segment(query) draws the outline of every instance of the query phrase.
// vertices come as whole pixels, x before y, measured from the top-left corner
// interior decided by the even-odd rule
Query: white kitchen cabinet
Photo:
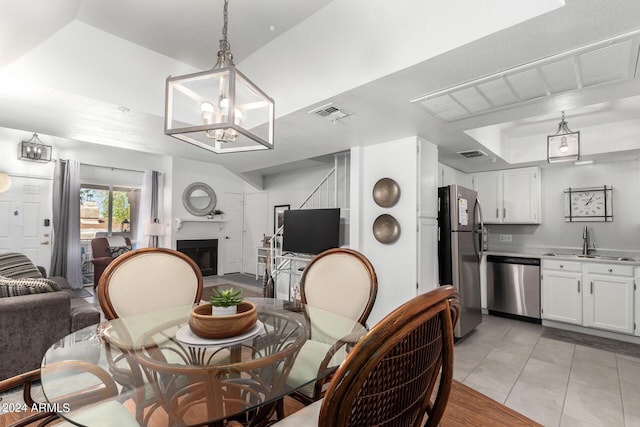
[[[630,334],[634,332],[634,288],[633,267],[624,265],[596,263],[583,263],[583,275],[585,288],[583,295],[583,326],[591,327],[611,331]]]
[[[417,293],[421,294],[434,289],[438,286],[439,279],[438,268],[438,226],[437,219],[429,218],[418,218],[418,261],[417,266],[418,286]]]
[[[542,260],[542,267],[541,298],[542,304],[542,317],[543,319],[579,325],[581,325],[583,320],[583,299],[582,295],[583,291],[581,265],[579,262],[565,262],[553,260],[552,261]]]
[[[635,319],[634,323],[635,335],[640,336],[640,292],[638,289],[638,285],[640,282],[640,267],[635,267],[635,280],[634,284],[635,302]]]
[[[473,175],[473,187],[478,193],[478,197],[483,208],[484,222],[490,224],[539,224],[541,220],[541,176],[539,167],[529,167],[498,171],[477,173]]]
[[[419,139],[418,144],[418,162],[417,166],[418,170],[418,217],[437,218],[438,200],[438,179],[437,175],[438,167],[438,150],[436,145]]]
[[[458,170],[443,164],[438,163],[438,187],[446,186],[454,184],[462,186],[468,188],[472,188],[472,181],[471,176],[464,173]]]
[[[502,174],[495,172],[478,173],[473,175],[473,188],[478,194],[478,199],[482,207],[483,219],[485,223],[493,224],[502,222]]]

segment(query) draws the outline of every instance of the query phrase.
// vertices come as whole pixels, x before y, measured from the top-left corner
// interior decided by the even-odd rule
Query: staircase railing
[[[350,165],[349,153],[342,153],[334,155],[334,166],[302,202],[297,209],[333,208],[337,207],[347,210],[349,205],[349,169]],[[285,258],[280,260],[280,263],[276,265],[276,256],[281,254],[282,237],[284,226],[280,226],[269,240],[270,250],[270,264],[271,275],[275,271],[288,269],[290,261]]]

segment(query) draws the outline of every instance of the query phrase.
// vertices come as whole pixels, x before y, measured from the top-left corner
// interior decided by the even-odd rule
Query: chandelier
[[[272,149],[274,145],[274,101],[239,71],[235,67],[227,38],[228,18],[228,0],[224,0],[224,23],[217,58],[217,62],[211,70],[175,77],[169,76],[166,81],[165,118],[165,134],[216,153],[239,152]]]
[[[566,121],[565,120],[565,114],[562,110],[562,119],[555,134],[547,136],[547,143],[548,163],[554,163],[571,161],[575,161],[579,160],[580,150],[580,132],[573,132],[569,129]]]

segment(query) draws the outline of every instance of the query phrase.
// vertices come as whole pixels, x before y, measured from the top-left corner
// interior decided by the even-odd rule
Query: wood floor
[[[526,426],[537,427],[541,425],[455,380],[454,379],[452,390],[441,425],[445,427],[475,427],[511,427]],[[302,404],[288,397],[285,401],[285,414],[290,414],[302,408]],[[15,413],[0,416],[0,427],[6,427],[12,422],[22,417]]]

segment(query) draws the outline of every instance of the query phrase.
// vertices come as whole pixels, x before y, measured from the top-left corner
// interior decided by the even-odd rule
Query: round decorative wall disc
[[[382,178],[376,182],[373,188],[373,198],[376,204],[386,208],[394,206],[398,202],[400,195],[400,188],[396,181],[390,178]]]
[[[375,239],[384,244],[390,244],[396,242],[400,235],[400,226],[397,220],[392,215],[386,214],[382,214],[376,218],[373,224],[373,232]]]

